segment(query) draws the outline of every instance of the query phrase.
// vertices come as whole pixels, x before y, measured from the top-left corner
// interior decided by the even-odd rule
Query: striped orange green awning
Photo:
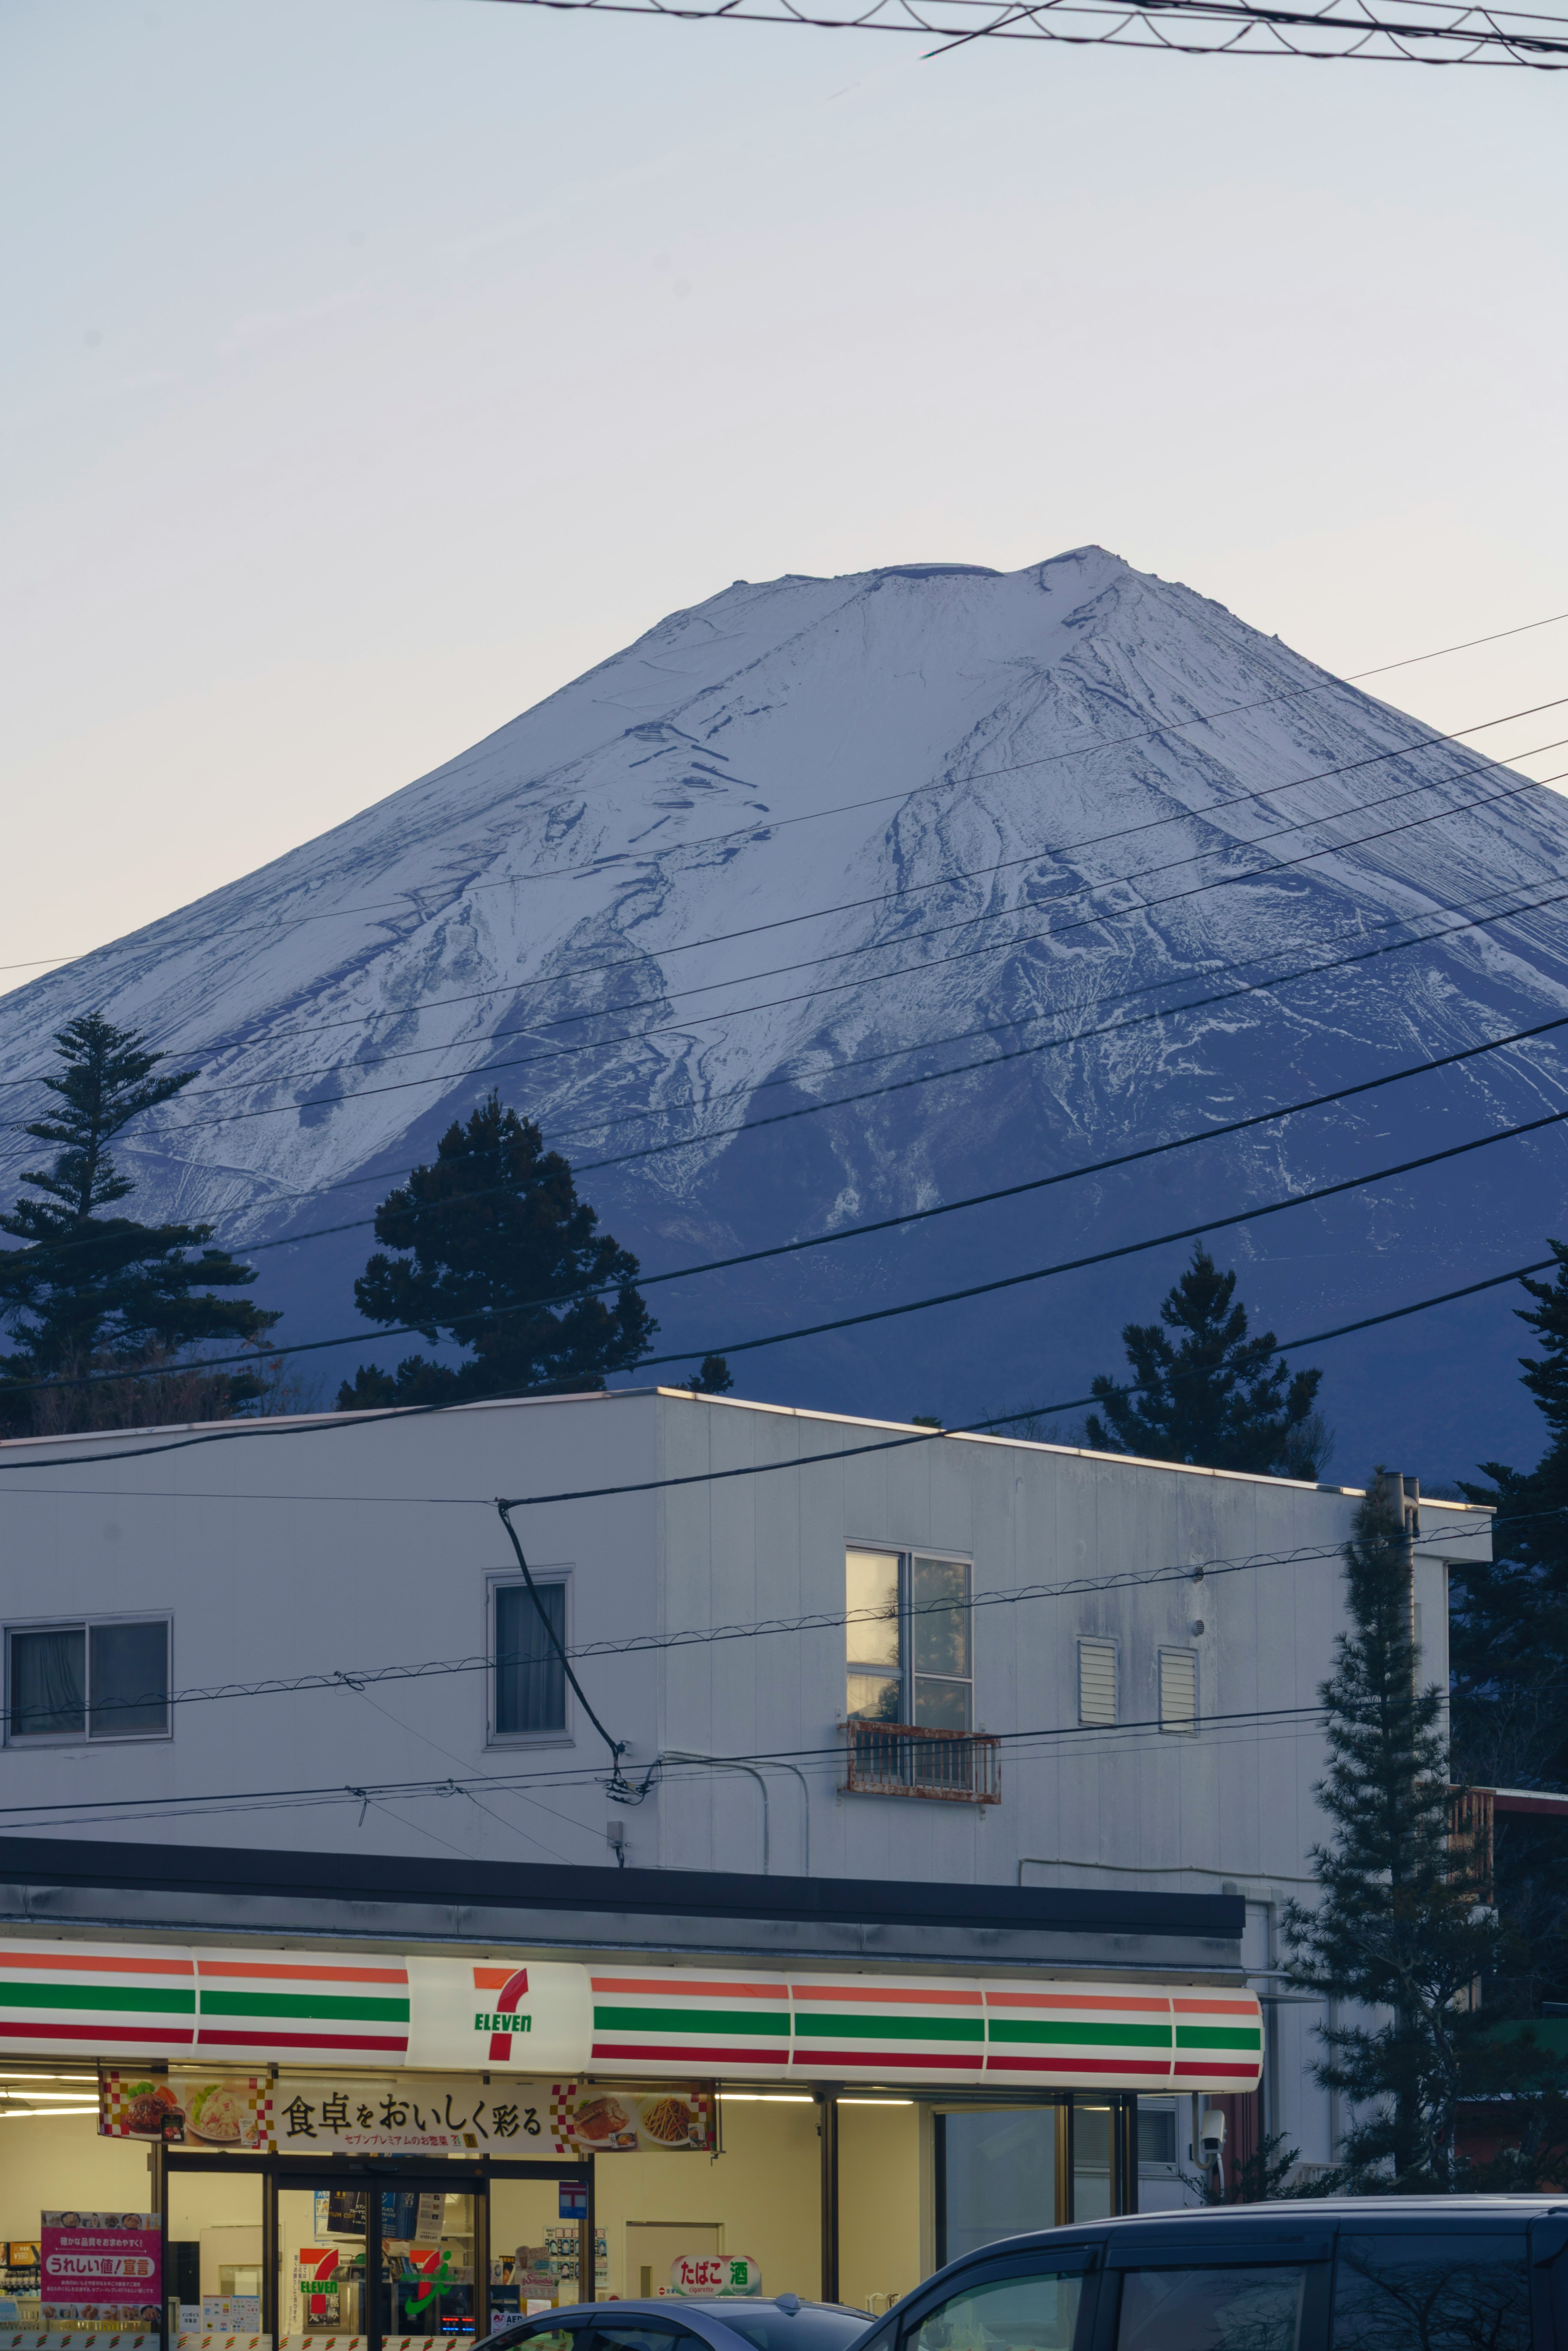
[[[0,2050],[32,2054],[45,2049],[80,2057],[115,2056],[152,2060],[189,2054],[194,2041],[197,2005],[194,1959],[190,1951],[145,1947],[21,1944],[0,1949]]]
[[[302,2056],[356,2064],[400,2062],[407,2053],[411,2017],[407,1963],[398,1959],[318,1959],[284,1954],[232,1952],[221,1955],[203,1952],[198,1956],[199,2019],[196,2045],[200,2051],[231,2060],[264,2063],[269,2056]]]
[[[650,2064],[740,2072],[782,2068],[789,2064],[791,2037],[790,1987],[781,1980],[739,1976],[698,1976],[672,1970],[659,1974],[592,1973],[593,2032],[590,2064],[642,2067]]]

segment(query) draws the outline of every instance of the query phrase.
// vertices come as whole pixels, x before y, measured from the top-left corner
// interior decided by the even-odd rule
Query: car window
[[[840,2351],[864,2335],[869,2323],[868,2314],[802,2308],[793,2314],[772,2304],[760,2304],[736,2298],[710,2314],[759,2351]]]
[[[690,2331],[660,2317],[639,2317],[620,2323],[599,2323],[593,2327],[590,2337],[577,2337],[578,2351],[706,2351],[700,2339]]]
[[[1124,2273],[1116,2351],[1296,2351],[1306,2271],[1297,2264],[1242,2266],[1130,2269]],[[1356,2351],[1366,2351],[1357,2337]]]
[[[980,2283],[964,2290],[926,2314],[904,2338],[904,2351],[1071,2351],[1085,2279],[1082,2269],[1069,2273],[1048,2271]]]
[[[527,2351],[574,2351],[574,2347],[586,2340],[586,2322],[576,2326],[565,2325],[557,2319],[542,2317],[535,2321],[495,2331],[486,2340],[482,2351],[521,2351],[525,2345]]]
[[[1531,2322],[1525,2235],[1520,2231],[1343,2235],[1339,2246],[1334,2294],[1334,2341],[1341,2351],[1530,2351]]]

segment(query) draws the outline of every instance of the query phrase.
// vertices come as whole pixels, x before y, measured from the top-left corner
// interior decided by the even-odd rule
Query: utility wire
[[[1560,70],[1568,65],[1568,20],[1451,0],[1428,0],[1422,13],[1377,14],[1367,0],[1321,0],[1321,5],[1262,5],[1262,0],[819,0],[809,13],[800,0],[512,0],[512,5],[545,5],[602,15],[642,15],[682,21],[742,22],[923,36],[937,42],[926,57],[939,57],[977,39],[1045,41],[1201,56],[1325,59]]]
[[[1568,1027],[1567,1014],[1532,1027],[1271,1110],[1070,1168],[934,1206],[637,1279],[641,1289],[694,1278],[904,1228],[1120,1168],[1334,1104],[1405,1080],[1462,1063]],[[1558,1123],[1568,1112],[1551,1113],[1368,1176],[1355,1178],[1205,1224],[1192,1231],[1211,1230],[1366,1184]],[[181,1369],[206,1372],[241,1364],[272,1363],[288,1355],[417,1334],[432,1343],[436,1325],[410,1324],[384,1330],[205,1358]],[[615,1294],[628,1285],[616,1280],[439,1318],[440,1327],[454,1331],[463,1325],[544,1311],[592,1296]],[[5,1382],[3,1392],[12,1395],[171,1376],[168,1365],[99,1371],[26,1382]],[[1186,1232],[1136,1243],[1029,1274],[1012,1276],[920,1303],[945,1303],[1159,1245],[1160,1241],[1191,1237]],[[639,1369],[688,1359],[696,1350],[686,1348],[667,1354],[639,1357]],[[726,1353],[782,1343],[776,1338],[736,1342]],[[846,1322],[918,1311],[915,1306],[899,1306]],[[793,1338],[845,1326],[842,1322],[783,1335]]]
[[[362,1697],[384,1684],[452,1677],[489,1671],[497,1660],[486,1654],[452,1659],[421,1659],[407,1665],[329,1670],[167,1692],[163,1688],[110,1703],[108,1711],[154,1703],[172,1707],[347,1690]],[[1266,1569],[1329,1563],[1338,1550],[1318,1543],[1232,1558],[1212,1557],[1104,1575],[1081,1575],[1062,1582],[974,1592],[967,1604],[972,1611],[1262,1572]],[[694,1648],[848,1628],[852,1624],[884,1622],[886,1611],[847,1608],[817,1610],[798,1615],[573,1644],[568,1649],[553,1640],[559,1661],[601,1735],[608,1739],[572,1672],[570,1661],[614,1656],[653,1656]],[[1491,1537],[1490,1516],[1483,1524],[1445,1530],[1444,1548]],[[1563,1505],[1511,1519],[1509,1526],[1564,1515]],[[951,1604],[945,1601],[913,1604],[910,1614],[942,1614]],[[16,1708],[0,1714],[0,1725],[16,1719]],[[409,1727],[389,1713],[385,1716],[401,1730]],[[530,1575],[525,1578],[537,1607],[536,1589]],[[618,1755],[628,1751],[621,1743],[611,1750]]]
[[[1075,931],[1104,928],[1113,922],[1127,922],[1183,901],[1236,886],[1241,882],[1267,882],[1301,865],[1311,865],[1318,858],[1334,858],[1401,832],[1412,832],[1452,816],[1466,816],[1476,809],[1488,809],[1560,781],[1561,774],[1511,785],[1501,792],[1487,792],[1477,799],[1463,799],[1449,809],[1433,809],[1424,816],[1409,816],[1397,825],[1384,825],[1376,832],[1362,832],[1347,841],[1328,841],[1318,849],[1305,849],[1293,858],[1275,858],[1271,863],[1166,893],[1163,898],[1139,898],[1131,905],[1113,907],[1103,914],[1084,914],[1075,921],[1049,924],[1041,931],[1028,931],[977,947],[959,947],[950,955],[934,955],[914,964],[893,964],[890,969],[831,982],[826,987],[806,987],[785,997],[766,997],[756,1004],[734,1004],[713,1013],[688,1013],[683,1019],[626,1031],[618,1037],[592,1037],[505,1061],[479,1061],[467,1070],[443,1070],[428,1077],[401,1077],[388,1086],[363,1086],[336,1093],[316,1093],[306,1100],[272,1102],[260,1110],[234,1110],[219,1119],[188,1119],[154,1124],[147,1131],[159,1144],[173,1135],[205,1134],[222,1126],[244,1126],[254,1119],[296,1117],[301,1110],[329,1110],[339,1102],[368,1102],[389,1093],[408,1093],[420,1086],[460,1086],[467,1078],[486,1085],[503,1070],[533,1070],[556,1061],[572,1061],[580,1053],[605,1053],[628,1044],[643,1044],[650,1037],[669,1037],[715,1023],[732,1023],[743,1018],[843,995],[857,987],[879,987],[888,981],[941,970],[951,964],[966,964],[986,955],[1009,955],[1039,940],[1053,940]],[[239,1090],[259,1094],[267,1086],[289,1085],[289,1073],[272,1079],[246,1079],[230,1086],[214,1086],[192,1098],[201,1103],[210,1096]],[[324,1074],[349,1074],[355,1066],[335,1062]],[[558,1023],[536,1023],[536,1030],[557,1027]],[[1413,785],[1413,790],[1434,790],[1434,785]],[[451,1046],[432,1046],[431,1050],[453,1050]],[[1115,889],[1117,882],[1107,882],[1104,889]]]
[[[405,1422],[472,1407],[464,1400],[330,1416],[286,1422],[248,1421],[150,1443],[135,1443],[101,1453],[53,1455],[44,1458],[18,1458],[13,1447],[46,1440],[0,1440],[0,1471],[58,1470],[108,1463],[122,1464],[210,1445],[264,1438],[331,1435],[397,1419]],[[957,1436],[991,1433],[1023,1421],[1085,1406],[1100,1399],[1091,1395],[1032,1406],[945,1429],[922,1427],[913,1434],[762,1464],[566,1493],[508,1498],[508,1509],[555,1501],[587,1499],[764,1474],[892,1450]],[[1489,1276],[1458,1288],[1276,1345],[1277,1353],[1290,1354],[1468,1298],[1557,1267],[1557,1259],[1549,1258]],[[475,1400],[477,1406],[525,1399],[536,1390]],[[444,1498],[450,1507],[481,1507],[472,1497]],[[1144,1393],[1139,1383],[1124,1384],[1125,1394]],[[79,1489],[89,1499],[96,1489]],[[313,1495],[313,1503],[333,1499]]]
[[[1267,854],[1267,843],[1314,827],[1326,827],[1353,816],[1391,807],[1399,801],[1460,783],[1465,777],[1511,772],[1501,759],[1485,758],[1465,763],[1456,773],[1406,787],[1402,790],[1349,803],[1346,807],[1310,815],[1275,827],[1272,831],[1245,840],[1225,835],[1216,843],[1143,869],[1083,883],[1047,902],[969,913],[927,929],[869,941],[789,964],[678,989],[661,988],[654,995],[545,1018],[533,1017],[510,1028],[497,1029],[486,1038],[461,1039],[358,1057],[348,1065],[337,1062],[289,1071],[271,1080],[243,1079],[223,1081],[204,1086],[191,1101],[198,1103],[226,1092],[254,1092],[260,1084],[299,1083],[315,1078],[340,1076],[414,1058],[471,1050],[478,1044],[488,1048],[504,1040],[520,1036],[537,1037],[560,1029],[647,1009],[663,1009],[691,998],[754,984],[799,972],[815,971],[870,955],[901,952],[926,940],[975,929],[979,925],[1045,913],[1113,889],[1124,888],[1206,860],[1251,851]],[[1045,929],[964,952],[964,956],[928,958],[918,965],[898,965],[890,972],[871,974],[865,984],[871,985],[976,954],[1002,953],[1033,938],[1049,936],[1056,930],[1068,930],[1125,919],[1149,905],[1168,903],[1165,900],[1146,900],[1067,925],[1048,925]],[[1317,782],[1395,758],[1412,757],[1417,751],[1449,743],[1456,738],[1432,737],[1418,744],[1400,747],[1296,781],[1302,785]],[[1472,808],[1489,806],[1496,799],[1521,796],[1559,778],[1528,778],[1502,792],[1433,812],[1421,821],[1436,821],[1444,815],[1463,813]],[[688,1016],[685,1026],[696,1019],[738,1017],[794,1001],[812,1000],[810,997],[766,1000],[761,1005],[731,1007],[722,1014]],[[538,980],[514,982],[511,993],[524,987],[554,987],[577,975],[571,967],[558,973],[544,975]],[[1054,856],[1072,855],[1087,842],[1033,852],[1014,862],[1033,863]],[[1346,841],[1330,842],[1306,856],[1329,855],[1336,849],[1354,849],[1363,841],[1384,838],[1380,832]],[[1198,888],[1170,894],[1183,898],[1251,877],[1245,874],[1229,874]],[[654,1031],[646,1029],[628,1033],[628,1038],[590,1040],[580,1050],[598,1050]],[[1158,826],[1185,819],[1201,823],[1210,812],[1205,809],[1152,820]],[[1535,757],[1561,747],[1565,738],[1556,738],[1519,754],[1515,758]],[[154,1129],[161,1134],[219,1122],[188,1120]],[[281,1039],[274,1034],[238,1050],[246,1052],[267,1050]],[[1264,874],[1307,861],[1273,859],[1257,871]],[[41,1083],[44,1072],[0,1081],[8,1087]],[[842,986],[861,984],[857,979],[833,988],[812,991],[811,995],[841,992]],[[1537,710],[1562,706],[1568,695],[1556,702],[1535,706]],[[281,1038],[312,1033],[309,1029],[282,1031]],[[624,959],[642,966],[649,956]],[[1521,711],[1511,717],[1534,714]],[[192,1047],[192,1051],[213,1050]]]
[[[597,1161],[580,1162],[573,1173],[580,1176],[644,1158],[696,1146],[717,1138],[744,1134],[964,1075],[987,1071],[1012,1061],[1033,1057],[1238,1000],[1250,995],[1273,991],[1305,979],[1425,945],[1440,942],[1462,931],[1516,919],[1560,904],[1567,893],[1562,893],[1529,904],[1468,917],[1440,929],[1373,946],[1264,979],[1251,981],[1174,1006],[1162,1007],[910,1077],[901,1078],[845,1096],[827,1098],[724,1127],[704,1130],[701,1134],[649,1144]],[[733,1090],[743,1096],[782,1084],[802,1085],[809,1075],[835,1076],[846,1069],[985,1037],[1000,1035],[1054,1016],[1044,1011],[943,1039],[920,1040],[835,1065],[829,1072],[796,1074],[756,1087]],[[371,1228],[377,1219],[375,1214],[237,1247],[245,1258],[276,1249],[294,1248],[313,1240]],[[448,1201],[425,1204],[425,1213],[440,1212],[513,1193],[514,1186],[500,1184],[463,1193]],[[1158,987],[1176,987],[1186,983],[1168,976],[1134,990],[1110,992],[1088,1003],[1118,1001]],[[51,1246],[52,1256],[102,1245],[91,1235]],[[418,1171],[410,1167],[353,1181],[388,1183]],[[346,1186],[334,1186],[315,1193],[284,1196],[324,1197]],[[1387,928],[1416,919],[1402,915],[1372,928]],[[638,1280],[646,1284],[674,1277],[639,1274]],[[673,1110],[639,1113],[644,1116],[680,1114]],[[1233,970],[1247,967],[1240,964],[1219,968]]]
[[[1568,620],[1567,611],[1417,654],[1339,676],[1323,675],[1317,682],[1282,689],[1275,694],[1187,718],[1166,719],[1129,734],[1042,755],[1037,758],[961,778],[944,778],[934,783],[856,803],[776,820],[773,825],[749,825],[718,835],[702,836],[675,845],[684,849],[777,829],[783,825],[815,820],[924,791],[950,788],[956,783],[984,781],[989,775],[1011,773],[1062,758],[1079,756],[1199,725],[1215,724],[1226,717],[1350,685],[1366,679],[1499,642]],[[227,939],[252,930],[265,930],[271,935],[317,921],[334,920],[349,912],[409,911],[411,892],[383,901],[359,902],[281,924],[274,922],[224,928],[221,935]],[[472,891],[514,887],[530,881],[579,878],[586,868],[574,866],[464,884],[464,894]],[[119,942],[109,942],[106,946],[67,956],[48,956],[0,965],[0,970],[35,968],[47,964],[63,965],[105,952]],[[669,852],[662,850],[633,857],[628,852],[624,862],[654,862]],[[182,946],[201,944],[203,938],[221,935],[211,933],[180,942]]]
[[[431,997],[389,1016],[401,1021],[411,1011],[417,1018],[435,1009],[480,1001],[499,995],[514,997],[522,992],[557,987],[567,979],[597,976],[622,968],[645,967],[650,958],[684,954],[862,909],[953,887],[958,883],[986,878],[1024,865],[1077,855],[1086,850],[1181,822],[1203,823],[1219,812],[1277,796],[1442,746],[1562,704],[1545,704],[1441,734],[1428,733],[1411,742],[1271,787],[1262,787],[1220,798],[1197,809],[1179,804],[1168,812],[1068,842],[1048,844],[981,868],[952,868],[928,881],[904,883],[896,888],[659,948],[651,948],[592,963],[569,964],[535,977],[500,982],[485,988],[448,996]],[[896,940],[875,940],[832,955],[743,977],[755,979],[875,951],[880,946],[899,946],[964,925],[954,922],[936,930],[903,935]],[[366,1024],[362,1014],[268,1031],[264,1043],[268,1048],[295,1037],[313,1037],[335,1028],[363,1028]],[[1358,808],[1383,804],[1376,801],[1352,803],[1349,809],[1302,819],[1255,839],[1264,841],[1308,824],[1330,821]],[[1254,846],[1253,840],[1227,839],[1217,847],[1145,871],[1158,872],[1232,848]],[[968,917],[972,922],[997,920],[1036,908],[1002,907]],[[1088,894],[1109,884],[1096,881],[1064,893],[1064,900]],[[10,1087],[37,1081],[41,1072],[0,1081]],[[1513,756],[1517,758],[1533,757],[1559,746],[1550,743]],[[189,1049],[192,1052],[222,1052],[220,1040]],[[492,1032],[493,1038],[528,1032],[526,1025]],[[1510,767],[1513,762],[1492,758],[1480,764],[1489,767]],[[743,978],[710,983],[707,987],[745,984]],[[639,1008],[635,1004],[598,1008],[606,1013]],[[1010,768],[984,770],[985,778],[1013,772]],[[1451,778],[1444,778],[1415,789],[1434,789]],[[429,1051],[457,1050],[450,1044],[413,1050]],[[670,1000],[667,994],[639,1001],[661,1003]],[[407,1058],[407,1053],[379,1056],[379,1060]],[[1139,875],[1114,877],[1120,882],[1139,879]],[[578,1019],[598,1017],[587,1011],[572,1017]],[[254,1040],[241,1050],[258,1050]],[[702,993],[704,989],[692,989],[681,994]]]

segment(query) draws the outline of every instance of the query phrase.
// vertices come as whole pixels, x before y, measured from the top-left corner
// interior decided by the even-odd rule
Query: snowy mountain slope
[[[493,1082],[571,1154],[609,1226],[652,1270],[867,1217],[894,1215],[1237,1116],[1568,1011],[1568,919],[1556,904],[1479,928],[1451,927],[1480,912],[1522,909],[1568,888],[1568,806],[1326,675],[1205,600],[1089,548],[1012,575],[941,565],[734,587],[659,626],[495,735],[332,832],[144,931],[0,1000],[0,1080],[36,1071],[53,1028],[89,1006],[144,1029],[202,1080],[136,1140],[140,1211],[207,1216],[237,1246],[350,1222]],[[1481,1134],[1562,1102],[1563,1051],[1549,1040],[1132,1171],[654,1294],[667,1344],[696,1351],[1157,1232]],[[1319,1329],[1542,1254],[1542,1234],[1566,1228],[1551,1133],[1217,1239],[1280,1334]],[[742,1392],[877,1412],[971,1413],[1081,1392],[1093,1370],[1116,1367],[1119,1322],[1149,1311],[1186,1250],[734,1360]],[[1518,1333],[1499,1297],[1323,1353],[1345,1477],[1379,1448],[1432,1478],[1535,1437],[1512,1381]],[[261,1292],[289,1310],[283,1338],[355,1329],[350,1284],[369,1237],[355,1229],[264,1254]],[[1446,928],[1449,936],[1158,1022],[1132,1017]],[[737,1136],[733,1125],[880,1086],[877,1097]],[[365,1340],[330,1367],[403,1351],[365,1326]],[[36,1146],[7,1137],[0,1171],[5,1190]],[[1048,1051],[1026,1050],[1111,1021],[1133,1025]],[[997,1054],[996,1068],[909,1083]]]

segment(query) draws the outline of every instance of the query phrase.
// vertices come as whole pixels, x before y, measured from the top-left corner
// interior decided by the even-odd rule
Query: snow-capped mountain
[[[1089,548],[1009,575],[952,563],[746,584],[680,613],[452,762],[251,876],[0,1001],[0,1080],[37,1072],[56,1027],[89,1008],[141,1029],[201,1079],[123,1147],[142,1213],[208,1217],[234,1247],[269,1242],[256,1294],[288,1310],[278,1340],[363,1332],[324,1376],[408,1351],[358,1321],[350,1293],[379,1192],[493,1084],[571,1157],[607,1227],[653,1271],[958,1198],[1244,1115],[1568,1013],[1568,803],[1327,674],[1206,600]],[[1561,1105],[1563,1050],[1552,1038],[1122,1172],[649,1293],[668,1349],[690,1354],[1161,1232],[1459,1142]],[[1544,1234],[1565,1231],[1555,1129],[1214,1238],[1256,1317],[1289,1339],[1542,1256]],[[1178,1245],[1105,1268],[731,1360],[742,1394],[950,1422],[1083,1393],[1094,1371],[1120,1369],[1119,1324],[1147,1316],[1188,1252]],[[1375,1455],[1444,1478],[1493,1447],[1532,1455],[1539,1431],[1516,1382],[1511,1291],[1323,1349],[1338,1476],[1357,1480]],[[38,1146],[7,1136],[0,1188]]]

